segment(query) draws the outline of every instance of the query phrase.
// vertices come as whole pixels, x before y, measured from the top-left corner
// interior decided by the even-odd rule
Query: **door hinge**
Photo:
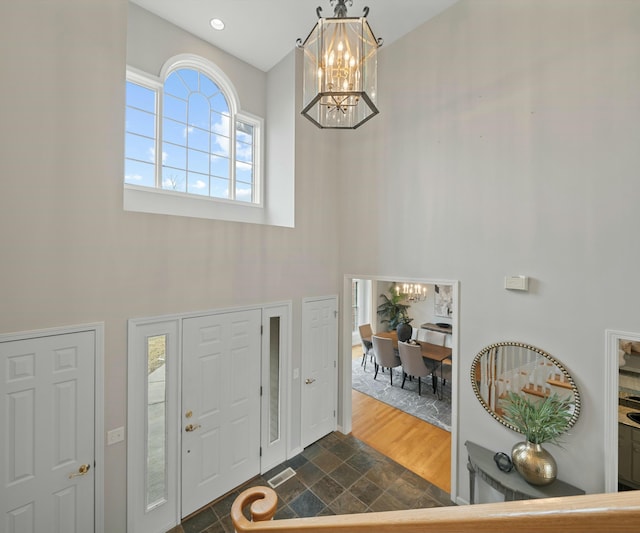
[[[263,335],[264,326],[261,323],[260,328],[260,335]]]
[[[333,410],[333,415],[334,419],[336,416],[336,412],[337,411]]]
[[[264,395],[263,394],[263,388],[264,387],[260,386],[260,396]]]
[[[334,365],[333,365],[335,369],[337,365],[335,360],[333,361]]]
[[[262,457],[262,447],[260,447],[259,452],[259,456]]]

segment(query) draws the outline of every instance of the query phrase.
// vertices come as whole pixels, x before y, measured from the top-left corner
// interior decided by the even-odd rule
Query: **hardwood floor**
[[[425,422],[352,389],[352,435],[448,493],[450,493],[451,433]],[[361,351],[354,350],[354,356],[362,357]]]

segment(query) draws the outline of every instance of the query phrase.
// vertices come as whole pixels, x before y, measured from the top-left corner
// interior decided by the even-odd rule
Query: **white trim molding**
[[[452,362],[451,437],[451,464],[450,493],[452,501],[458,501],[457,486],[458,442],[459,369],[459,333],[460,301],[459,296],[460,282],[456,280],[410,277],[395,277],[384,275],[355,275],[349,274],[344,277],[343,285],[342,348],[339,361],[339,365],[342,374],[341,385],[341,394],[342,404],[338,406],[340,416],[339,420],[344,434],[352,431],[352,403],[351,399],[352,379],[352,365],[351,324],[351,283],[353,279],[361,279],[375,281],[417,283],[435,285],[448,285],[452,287],[453,311],[451,316],[452,330],[451,336]]]
[[[211,61],[198,55],[186,53],[174,56],[168,59],[161,68],[159,80],[165,80],[173,71],[181,69],[191,69],[203,72],[219,85],[225,95],[230,97],[228,103],[230,107],[230,111],[234,115],[240,112],[241,107],[239,97],[234,85],[222,69]]]
[[[154,91],[156,100],[154,113],[155,129],[153,165],[154,171],[154,184],[138,185],[132,182],[124,183],[123,208],[127,211],[269,225],[290,225],[276,222],[285,205],[281,192],[275,185],[270,190],[270,207],[266,205],[265,174],[265,127],[263,118],[242,110],[236,88],[225,72],[208,59],[192,54],[179,54],[168,59],[162,67],[159,76],[152,75],[130,66],[126,69],[126,81]],[[218,86],[229,108],[229,188],[230,198],[197,195],[185,191],[179,192],[163,188],[162,183],[163,164],[160,156],[163,152],[164,94],[164,84],[168,76],[179,69],[190,69],[201,73]],[[251,196],[250,201],[237,200],[235,193],[237,182],[236,168],[239,161],[236,152],[236,137],[241,124],[253,130]],[[125,163],[141,164],[139,159],[125,159]]]
[[[619,391],[619,344],[621,340],[640,342],[640,333],[636,333],[607,329],[605,333],[605,346],[606,352],[604,373],[605,377],[604,430],[605,484],[605,493],[618,492],[618,413]]]
[[[127,467],[127,527],[129,532],[142,531],[153,533],[164,533],[179,524],[182,517],[181,473],[182,465],[181,453],[182,417],[182,361],[183,327],[184,321],[191,318],[216,315],[241,311],[260,310],[263,316],[281,316],[281,348],[282,438],[281,447],[277,450],[282,461],[295,455],[290,448],[290,432],[292,415],[291,402],[292,301],[283,301],[257,305],[223,308],[151,317],[128,319],[128,332]],[[165,373],[166,393],[166,422],[165,497],[149,506],[146,501],[146,482],[147,410],[147,362],[145,345],[147,337],[165,335],[167,352]],[[269,385],[262,380],[263,387]]]
[[[6,342],[85,332],[89,331],[94,333],[94,465],[94,533],[104,533],[105,514],[104,509],[105,485],[105,442],[104,409],[105,405],[104,392],[104,322],[98,322],[85,324],[56,327],[18,332],[0,334],[0,342]]]

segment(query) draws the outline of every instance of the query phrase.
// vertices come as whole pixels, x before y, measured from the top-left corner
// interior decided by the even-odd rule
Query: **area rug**
[[[422,396],[417,395],[417,381],[406,380],[404,389],[401,388],[402,380],[402,372],[401,367],[394,369],[393,386],[390,386],[389,371],[385,370],[384,374],[380,372],[374,381],[375,368],[373,362],[367,362],[366,371],[361,364],[361,358],[353,358],[352,363],[352,389],[367,395],[447,431],[451,431],[451,379],[444,387],[441,401],[433,391],[430,377],[422,380]]]

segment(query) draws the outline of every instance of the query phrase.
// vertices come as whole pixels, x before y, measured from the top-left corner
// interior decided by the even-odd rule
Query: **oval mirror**
[[[569,373],[562,364],[545,351],[533,346],[517,342],[499,342],[483,348],[474,358],[471,368],[471,380],[473,389],[481,404],[496,420],[515,431],[520,432],[503,417],[503,406],[509,392],[519,393],[533,400],[546,397],[554,393],[573,402],[571,416],[566,428],[572,427],[578,419],[580,408],[580,396],[574,381]]]

